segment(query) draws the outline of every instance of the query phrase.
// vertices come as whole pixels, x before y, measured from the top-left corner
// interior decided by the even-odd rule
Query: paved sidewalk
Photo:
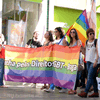
[[[41,90],[40,91],[40,86],[39,88],[25,87],[14,87],[10,86],[7,88],[0,88],[0,100],[81,100],[79,99],[86,100],[100,100],[100,96],[99,98],[81,98],[76,95],[69,95],[66,93],[58,93],[60,92],[56,89],[54,93],[47,93]],[[78,91],[79,92],[80,92],[79,88]],[[99,93],[100,95],[100,90]]]

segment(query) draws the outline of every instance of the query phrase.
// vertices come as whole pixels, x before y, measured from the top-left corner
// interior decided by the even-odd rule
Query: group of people
[[[54,36],[55,34],[55,39],[53,39],[53,35],[52,31],[47,31],[44,36],[45,40],[42,46],[41,44],[38,40],[38,32],[34,32],[32,39],[29,39],[29,40],[26,45],[25,47],[28,48],[35,48],[44,46],[48,46],[54,44],[56,44],[64,46],[69,46],[69,48],[72,47],[76,46],[80,46],[81,47],[80,50],[79,60],[78,69],[76,76],[76,81],[75,86],[73,91],[72,89],[68,91],[68,94],[77,94],[77,88],[79,84],[79,83],[81,79],[81,87],[85,88],[85,90],[78,94],[78,96],[83,97],[87,97],[87,95],[91,87],[93,87],[94,92],[91,96],[90,94],[89,97],[99,97],[97,82],[96,77],[96,73],[100,65],[100,63],[99,58],[97,45],[98,43],[97,39],[95,39],[95,33],[93,29],[91,28],[89,28],[86,32],[86,33],[88,40],[87,40],[84,48],[82,45],[82,43],[78,36],[78,34],[76,30],[75,29],[71,29],[70,32],[69,36],[70,40],[69,44],[65,36],[64,35],[64,31],[62,27],[56,27],[54,33],[55,33]],[[44,84],[44,85],[41,89],[41,90],[46,89],[45,91],[48,92],[53,92],[55,91],[55,87],[59,89],[61,90],[58,92],[65,93],[67,89],[63,87],[59,87],[54,85],[55,84],[50,84],[48,85]],[[82,54],[83,54],[86,62],[83,62],[83,58]],[[1,78],[0,81],[0,87],[4,86],[3,85],[3,82],[1,85]],[[84,65],[85,67],[82,66]],[[1,52],[1,48],[0,50]]]
[[[80,79],[81,81],[81,87],[85,88],[85,90],[78,94],[78,96],[83,97],[87,97],[88,92],[93,89],[94,91],[95,92],[91,95],[88,96],[91,97],[99,97],[97,82],[96,77],[96,73],[100,65],[100,59],[98,55],[98,51],[97,46],[98,42],[96,38],[95,40],[95,33],[93,29],[91,28],[89,28],[86,32],[86,33],[88,40],[87,40],[84,48],[82,45],[82,43],[78,36],[78,34],[76,30],[75,29],[71,29],[70,32],[69,36],[70,40],[70,42],[69,44],[66,40],[66,37],[64,37],[64,32],[62,27],[56,27],[54,33],[55,33],[54,36],[55,34],[55,39],[53,39],[53,36],[52,31],[47,31],[44,36],[45,40],[44,44],[43,45],[43,46],[49,46],[47,45],[57,44],[59,45],[72,47],[77,46],[81,46],[79,60],[78,70],[77,73],[75,86],[73,91],[72,88],[69,92],[68,90],[68,94],[76,94],[77,92],[77,88],[79,84]],[[31,39],[27,42],[26,47],[41,47],[42,45],[40,44],[41,43],[37,41],[38,37],[38,33],[36,32],[34,32],[33,37],[33,39]],[[65,93],[67,89],[63,87],[58,87],[53,84],[49,84],[48,87],[45,83],[44,86],[40,89],[47,89],[44,91],[49,92],[51,92],[55,91],[55,87],[59,89],[61,90],[58,92]],[[82,59],[83,61],[82,53],[84,56],[85,60],[83,63]],[[84,70],[83,68],[84,65]]]

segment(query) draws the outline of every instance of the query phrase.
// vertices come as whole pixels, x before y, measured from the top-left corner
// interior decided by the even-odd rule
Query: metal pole
[[[21,19],[21,12],[19,12],[19,22]],[[19,1],[19,4],[21,8],[21,1]]]
[[[16,0],[14,0],[14,22],[16,19]]]
[[[47,27],[46,31],[48,31],[49,27],[49,0],[47,0]]]

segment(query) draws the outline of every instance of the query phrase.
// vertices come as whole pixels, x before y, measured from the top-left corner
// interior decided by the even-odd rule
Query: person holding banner
[[[33,36],[31,40],[30,38],[25,47],[30,48],[34,48],[41,47],[42,46],[38,40],[38,32],[36,30],[33,34]]]
[[[81,49],[83,53],[86,57],[87,64],[86,62],[88,74],[87,78],[87,82],[86,86],[85,91],[82,92],[78,94],[78,96],[83,97],[87,97],[88,92],[91,86],[93,85],[94,92],[91,96],[90,94],[89,97],[99,97],[98,89],[96,77],[96,73],[99,66],[98,61],[99,63],[98,58],[99,58],[98,54],[98,50],[96,41],[97,41],[95,38],[95,33],[93,29],[91,28],[89,28],[89,30],[88,28],[86,32],[88,40],[86,42],[85,47],[81,47]]]
[[[38,35],[39,35],[37,31],[36,30],[33,34],[33,35],[32,39],[29,39],[25,47],[28,48],[34,48],[41,47],[42,46],[38,40]],[[33,87],[36,87],[36,85],[35,83]],[[30,86],[30,85],[29,84],[29,86]]]
[[[44,36],[45,40],[43,46],[47,46],[51,44],[53,42],[53,38],[52,33],[51,31],[47,31]]]
[[[4,64],[5,54],[5,50],[0,43],[0,87],[5,88],[7,86],[4,86],[3,81],[4,68]]]
[[[45,40],[43,46],[48,46],[52,43],[50,42],[54,42],[53,41],[52,31],[47,31],[44,36]],[[41,89],[41,90],[45,89],[49,89],[50,85],[46,86],[46,84],[44,84],[44,85]]]
[[[56,27],[54,33],[55,33],[56,39],[54,40],[54,42],[52,42],[51,44],[58,44],[59,45],[67,46],[67,42],[65,38],[63,40],[62,39],[64,37],[64,32],[62,27]],[[55,85],[53,84],[50,85],[50,88],[46,90],[46,92],[54,92],[55,89]],[[62,93],[65,93],[66,92],[66,88],[62,88],[62,90],[58,91]],[[61,40],[62,40],[62,41]],[[61,42],[60,41],[61,41]]]
[[[77,31],[74,29],[74,28],[70,30],[70,35],[69,33],[70,40],[69,47],[79,46],[83,45],[82,44],[81,40],[79,40]],[[80,53],[79,59],[78,72],[77,73],[75,86],[74,90],[70,89],[72,90],[68,91],[68,94],[76,94],[78,92],[76,90],[78,85],[81,74],[81,71],[80,71],[82,67],[83,70],[83,66],[81,66],[83,63],[83,60],[81,52]],[[80,65],[81,67],[80,69]]]

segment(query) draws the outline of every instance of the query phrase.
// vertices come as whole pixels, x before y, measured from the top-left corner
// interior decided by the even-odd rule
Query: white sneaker
[[[24,85],[27,83],[25,82],[23,83],[21,84]]]
[[[61,93],[66,93],[67,91],[67,89],[62,89],[58,92]]]
[[[31,83],[27,86],[32,87],[33,87],[33,85],[35,84]]]
[[[56,90],[48,89],[44,91],[48,92],[54,92]]]
[[[36,88],[36,84],[32,83],[34,84],[33,87],[34,88]]]

